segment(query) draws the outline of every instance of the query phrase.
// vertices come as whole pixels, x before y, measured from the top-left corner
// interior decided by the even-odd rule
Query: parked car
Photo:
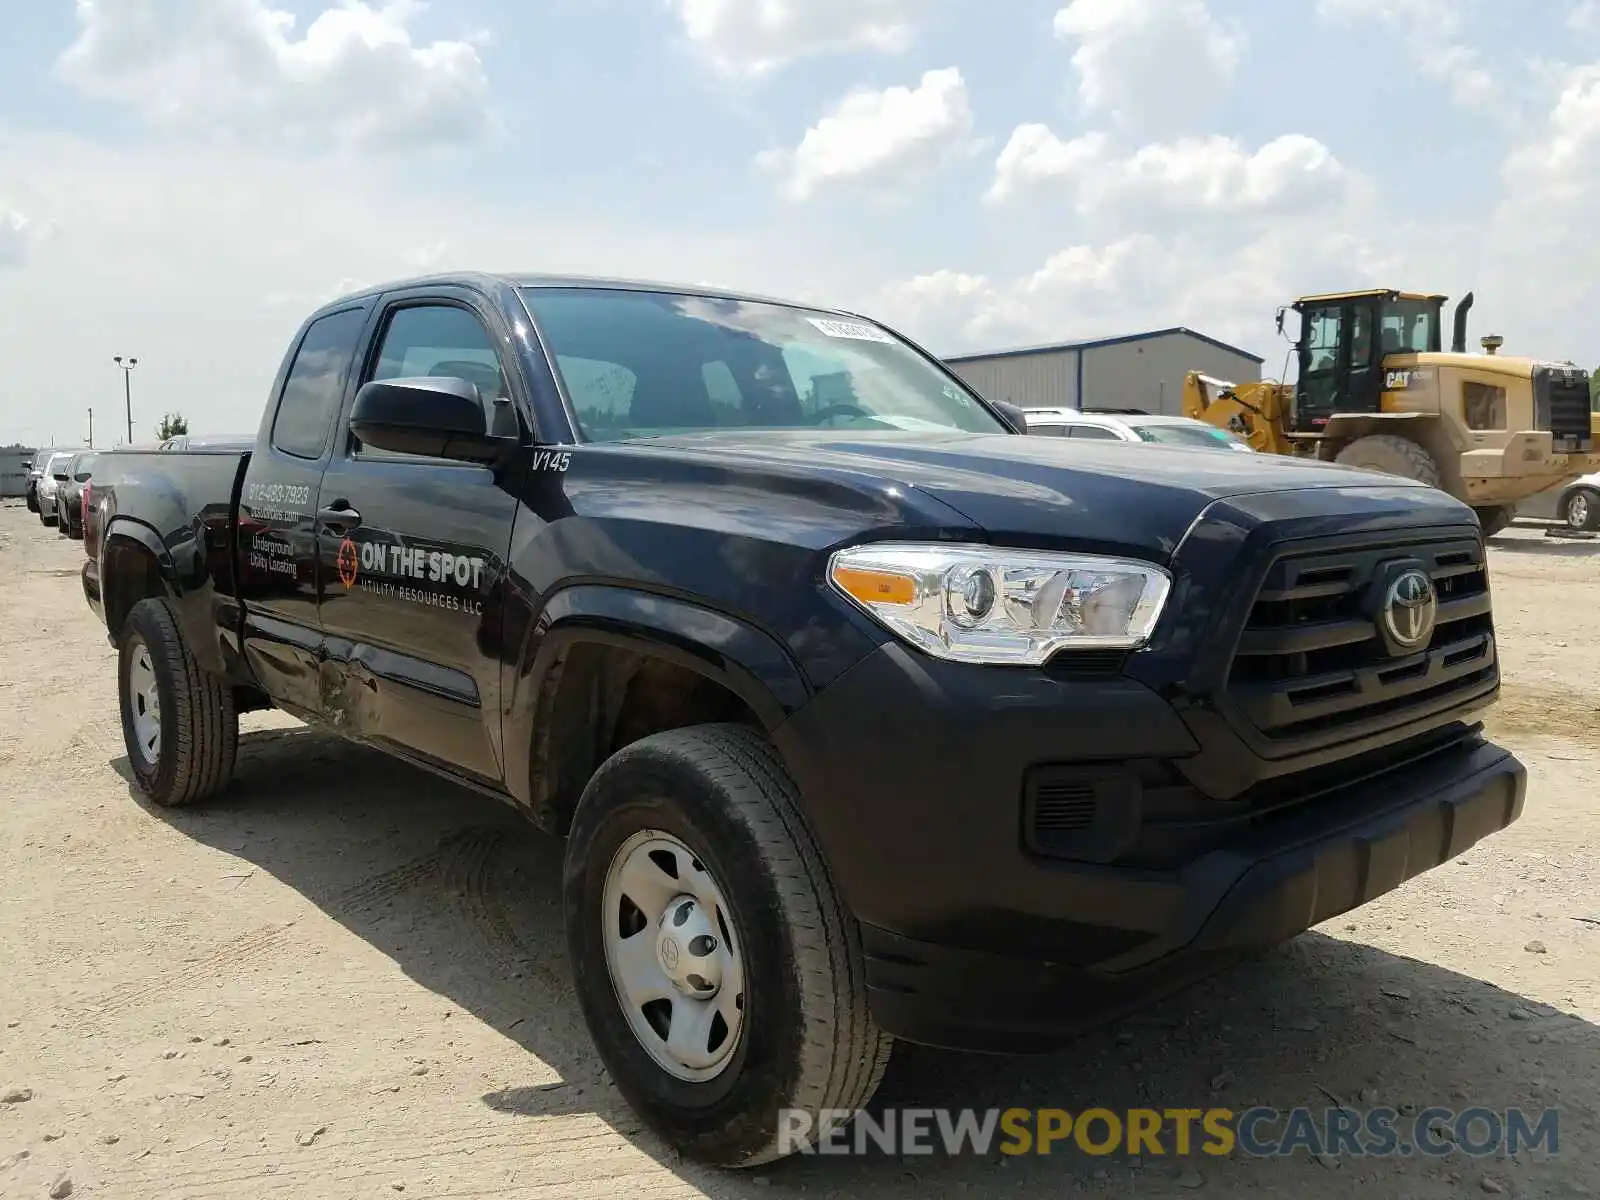
[[[1029,433],[1050,436],[1152,443],[1210,449],[1227,449],[1255,453],[1248,444],[1229,431],[1187,417],[1145,413],[1134,410],[1119,412],[1048,408],[1025,408]]]
[[[65,451],[56,450],[51,453],[42,472],[36,491],[39,517],[43,525],[50,526],[57,524],[56,498],[61,484],[70,478],[70,465],[77,452],[69,450]]]
[[[248,448],[254,444],[255,438],[253,434],[221,435],[178,435],[159,443],[159,450],[166,451],[212,448]]]
[[[41,481],[45,474],[45,469],[51,456],[56,452],[54,448],[41,448],[35,452],[30,463],[26,480],[26,503],[28,511],[38,514],[40,510],[38,488]]]
[[[1600,473],[1583,476],[1524,500],[1516,508],[1516,517],[1521,518],[1560,521],[1572,530],[1589,532],[1600,530]]]
[[[63,536],[80,540],[83,536],[83,506],[96,465],[102,456],[96,452],[86,451],[73,456],[68,465],[67,478],[59,482],[56,497],[57,530]]]
[[[702,288],[465,273],[370,289],[315,310],[287,346],[252,449],[128,453],[90,513],[82,589],[117,650],[117,690],[130,774],[157,805],[190,805],[221,793],[234,771],[240,711],[276,707],[499,798],[566,842],[561,901],[577,1000],[611,1080],[665,1143],[697,1161],[751,1167],[826,1136],[878,1088],[894,1038],[959,1048],[1040,1052],[1120,1009],[1355,908],[1458,855],[1519,818],[1527,771],[1483,732],[1500,681],[1483,533],[1471,508],[1423,483],[1311,461],[1163,451],[1107,439],[1058,454],[924,351],[863,316]],[[1424,892],[1398,901],[1427,917]]]

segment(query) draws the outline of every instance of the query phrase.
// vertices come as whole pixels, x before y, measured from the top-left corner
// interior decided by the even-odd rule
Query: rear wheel
[[[37,514],[40,510],[37,494],[35,488],[29,487],[26,493],[26,506],[28,511]]]
[[[125,746],[139,788],[157,804],[174,807],[206,799],[223,789],[231,779],[237,752],[238,720],[231,689],[199,666],[185,640],[168,600],[148,598],[135,605],[127,617],[119,643],[119,694]]]
[[[771,745],[751,729],[707,724],[654,735],[624,748],[605,763],[584,791],[569,835],[564,880],[567,938],[580,1002],[600,1055],[622,1094],[656,1132],[688,1158],[724,1167],[757,1166],[811,1143],[875,1092],[889,1057],[890,1039],[876,1028],[867,1009],[859,934],[835,893],[825,864],[800,811],[797,792]]]
[[[1340,450],[1334,460],[1339,463],[1399,476],[1437,487],[1440,481],[1440,473],[1436,462],[1427,449],[1417,443],[1402,437],[1386,434],[1374,434],[1357,439]]]
[[[1579,531],[1592,531],[1600,529],[1600,492],[1589,488],[1578,488],[1566,499],[1562,516],[1567,526],[1571,529]]]
[[[1502,532],[1511,525],[1515,515],[1515,506],[1485,506],[1475,508],[1485,538],[1491,538]]]

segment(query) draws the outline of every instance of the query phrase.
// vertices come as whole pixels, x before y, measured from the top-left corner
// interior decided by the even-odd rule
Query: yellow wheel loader
[[[1483,353],[1466,353],[1466,318],[1474,299],[1470,293],[1455,307],[1450,351],[1441,350],[1444,296],[1382,289],[1301,297],[1290,306],[1300,319],[1297,380],[1293,385],[1270,381],[1235,384],[1192,372],[1185,378],[1184,414],[1232,430],[1261,452],[1310,456],[1399,475],[1433,484],[1473,506],[1488,536],[1509,525],[1516,503],[1600,468],[1587,371],[1574,365],[1499,354],[1501,337],[1481,338]],[[1279,331],[1283,333],[1287,307],[1276,314]]]

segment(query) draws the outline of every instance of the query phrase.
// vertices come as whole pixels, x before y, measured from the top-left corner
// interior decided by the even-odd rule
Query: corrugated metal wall
[[[26,483],[29,463],[35,451],[25,448],[0,448],[0,498],[19,498],[26,495]]]
[[[1236,383],[1261,379],[1261,366],[1253,360],[1180,332],[1158,337],[1085,349],[1083,385],[1086,406],[1139,408],[1149,412],[1182,415],[1182,383],[1187,372],[1195,370]]]
[[[1077,407],[1077,373],[1079,350],[1069,349],[1013,356],[971,360],[948,364],[956,373],[986,399],[999,402],[1008,402],[1023,407]]]

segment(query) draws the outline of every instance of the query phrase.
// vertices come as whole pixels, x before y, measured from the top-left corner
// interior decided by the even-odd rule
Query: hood
[[[1344,505],[1371,515],[1431,507],[1424,498],[1457,504],[1427,485],[1353,468],[1281,456],[1100,440],[1076,440],[1001,434],[802,432],[796,431],[701,433],[649,439],[638,446],[711,461],[726,471],[826,474],[842,485],[912,488],[937,499],[997,540],[1167,558],[1199,515],[1214,502],[1265,493],[1324,492],[1323,507]]]
[[[1558,366],[1564,368],[1566,364],[1552,364],[1522,356],[1478,353],[1446,352],[1388,354],[1384,356],[1383,367],[1388,370],[1422,367],[1459,369],[1500,375],[1515,379],[1530,379],[1537,367]]]

